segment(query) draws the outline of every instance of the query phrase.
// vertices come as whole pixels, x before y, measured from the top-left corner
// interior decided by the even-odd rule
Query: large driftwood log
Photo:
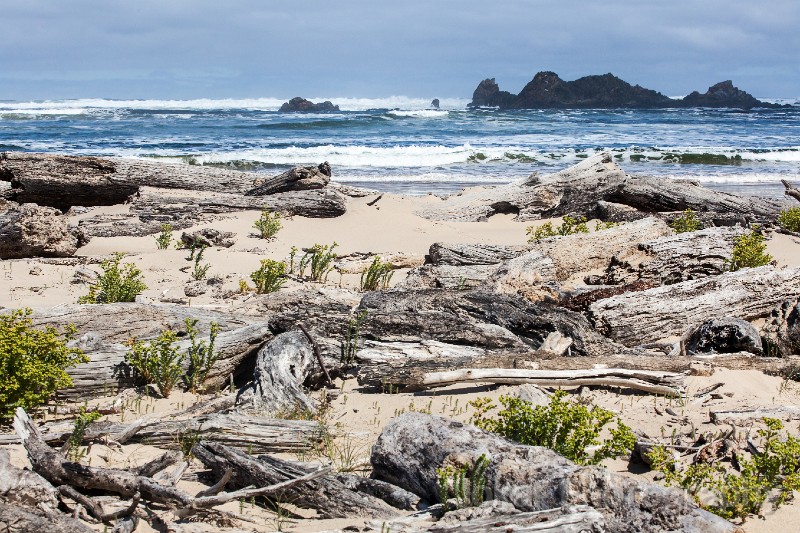
[[[532,245],[502,245],[480,244],[448,243],[435,243],[430,246],[426,260],[426,264],[439,265],[464,266],[475,265],[491,265],[500,263],[518,256],[530,250]]]
[[[669,236],[639,244],[638,248],[641,252],[638,257],[615,256],[606,273],[605,284],[625,284],[645,280],[664,285],[719,275],[728,270],[735,239],[746,232],[742,227],[716,227]]]
[[[0,531],[7,533],[95,533],[95,530],[80,521],[57,512],[49,513],[4,502],[0,499]]]
[[[779,210],[785,207],[785,203],[759,198],[750,198],[711,190],[689,181],[627,175],[613,162],[610,154],[604,153],[589,158],[579,164],[558,173],[545,176],[534,175],[517,183],[496,187],[470,188],[447,198],[439,205],[421,210],[418,215],[434,220],[482,221],[497,213],[515,213],[518,220],[531,220],[575,213],[591,216],[595,214],[601,201],[623,204],[648,213],[683,211],[688,208],[701,212],[712,212],[738,216],[749,221],[765,221],[772,223]]]
[[[478,291],[456,291],[421,290],[417,291],[392,291],[368,293],[362,299],[359,309],[367,311],[367,317],[362,326],[362,336],[366,339],[388,342],[415,342],[429,340],[492,349],[539,349],[550,333],[557,332],[573,340],[571,353],[577,355],[603,355],[622,351],[622,347],[598,334],[582,315],[550,304],[532,303],[519,297]]]
[[[701,509],[679,489],[667,488],[614,473],[600,467],[580,467],[546,448],[520,445],[470,426],[444,418],[418,413],[407,413],[393,420],[385,427],[372,451],[373,476],[414,492],[429,501],[438,501],[437,469],[444,465],[459,466],[473,463],[482,453],[490,460],[485,472],[485,491],[492,498],[511,503],[521,511],[534,511],[572,505],[588,505],[604,515],[607,533],[639,532],[644,533],[668,532],[701,533],[741,531],[737,527],[725,520]]]
[[[601,533],[605,531],[605,520],[602,514],[589,506],[580,505],[554,509],[549,509],[522,513],[506,502],[489,501],[474,509],[463,509],[446,514],[443,519],[431,526],[418,530],[433,533],[482,533],[486,532],[503,533],[511,531],[515,533],[533,532],[546,533]],[[506,504],[505,512],[494,512],[483,516],[482,510],[490,506],[499,506],[498,504]]]
[[[193,496],[172,486],[159,484],[152,478],[135,474],[126,470],[91,467],[69,461],[46,443],[33,423],[24,410],[18,407],[14,420],[14,427],[26,450],[33,469],[54,485],[67,485],[75,489],[92,490],[99,490],[116,494],[126,498],[140,497],[144,500],[165,504],[181,506],[183,514],[188,514],[195,510],[212,507],[234,500],[260,495],[277,493],[299,484],[306,483],[330,473],[330,468],[324,468],[311,472],[303,472],[299,475],[268,486],[262,484],[255,488],[249,488],[238,491],[207,496],[203,495]]]
[[[673,336],[681,336],[693,323],[713,318],[729,316],[750,320],[767,316],[772,309],[786,299],[800,295],[800,268],[775,269],[771,265],[726,273],[719,276],[689,281],[639,292],[624,294],[597,301],[589,307],[589,317],[597,329],[605,335],[628,346],[646,343]]]
[[[84,242],[84,235],[74,228],[69,227],[67,217],[62,215],[57,209],[27,203],[20,205],[0,199],[0,259],[8,259],[38,257],[71,257]]]
[[[397,512],[380,499],[348,489],[345,485],[333,476],[326,476],[276,494],[276,499],[303,508],[316,509],[320,518],[335,518],[359,516],[389,516]],[[307,472],[294,463],[267,456],[253,457],[245,453],[228,448],[217,443],[202,441],[194,446],[193,453],[205,466],[213,471],[218,478],[228,471],[233,472],[228,486],[241,487],[252,485],[259,486],[278,483],[288,478],[301,476]]]
[[[104,422],[96,422],[90,425],[84,436],[84,442],[88,443],[106,439],[117,442],[124,440],[133,443],[144,443],[166,449],[178,449],[177,436],[195,434],[208,440],[222,443],[228,446],[257,453],[268,452],[273,453],[303,450],[321,438],[319,424],[314,421],[273,419],[245,414],[234,411],[196,417],[184,420],[154,420],[147,417],[127,424]],[[72,422],[56,422],[44,425],[39,434],[42,441],[55,446],[66,441],[74,429]],[[15,435],[0,435],[0,444],[11,444],[18,441]]]
[[[293,190],[319,189],[324,187],[329,183],[331,176],[331,168],[327,161],[315,167],[295,167],[287,171],[276,176],[266,178],[262,177],[255,181],[255,186],[244,194],[248,196],[263,196]]]
[[[272,211],[278,211],[288,216],[300,216],[312,218],[331,218],[345,214],[347,207],[346,197],[336,191],[327,188],[284,192],[266,196],[246,196],[239,194],[216,192],[199,193],[192,190],[167,190],[143,187],[131,205],[131,211],[139,216],[142,221],[200,220],[207,215],[266,208]]]
[[[10,462],[10,455],[7,450],[0,449],[0,501],[31,507],[36,507],[42,504],[52,509],[56,509],[58,505],[57,491],[50,483],[38,474],[15,466]]]
[[[680,396],[684,391],[684,374],[614,368],[590,370],[541,370],[494,368],[469,368],[428,373],[423,376],[419,386],[425,388],[432,388],[464,383],[488,383],[517,385],[529,383],[541,386],[557,387],[600,386],[627,388],[661,395]]]
[[[710,411],[710,417],[711,421],[716,424],[726,424],[749,425],[764,418],[775,418],[780,420],[789,421],[800,419],[800,406],[792,405],[784,405],[777,407],[762,407],[751,409],[720,411]]]

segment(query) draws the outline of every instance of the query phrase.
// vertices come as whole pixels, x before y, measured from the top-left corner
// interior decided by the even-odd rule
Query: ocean
[[[201,165],[215,165],[275,175],[293,166],[330,162],[335,180],[349,184],[405,194],[448,193],[466,186],[509,183],[539,171],[543,174],[558,171],[600,151],[608,151],[628,173],[696,180],[716,189],[775,197],[783,196],[781,178],[800,183],[800,103],[785,109],[744,111],[727,109],[497,111],[491,109],[467,110],[467,99],[441,99],[441,109],[431,109],[429,98],[392,97],[383,99],[311,98],[316,102],[330,99],[342,112],[319,114],[280,113],[276,110],[288,99],[112,100],[95,99],[27,102],[0,101],[0,151],[33,151],[85,155],[147,158]]]

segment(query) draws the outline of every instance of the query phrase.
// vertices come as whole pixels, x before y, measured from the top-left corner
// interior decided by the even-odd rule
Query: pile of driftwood
[[[91,467],[68,460],[60,449],[72,430],[70,423],[50,422],[36,427],[23,411],[16,414],[16,435],[3,435],[0,444],[23,443],[35,474],[15,468],[0,455],[3,488],[0,492],[0,522],[10,531],[87,529],[79,520],[105,523],[130,532],[138,519],[176,531],[189,516],[242,519],[214,508],[223,502],[258,494],[315,510],[320,517],[378,516],[393,531],[484,531],[500,523],[543,531],[732,531],[734,526],[698,509],[680,493],[573,464],[544,449],[515,445],[467,426],[421,414],[403,416],[386,428],[372,452],[372,478],[352,476],[260,454],[300,449],[321,438],[316,422],[278,419],[280,412],[314,413],[320,406],[310,391],[330,386],[334,379],[355,377],[365,392],[391,390],[416,391],[462,383],[531,384],[547,387],[611,387],[664,395],[683,395],[685,375],[699,365],[775,369],[795,363],[800,341],[800,269],[770,266],[727,272],[734,239],[745,231],[735,223],[769,223],[786,204],[719,193],[691,184],[627,176],[602,154],[554,176],[532,177],[518,184],[455,195],[422,215],[434,219],[480,220],[499,212],[516,213],[521,220],[568,213],[625,222],[602,231],[546,239],[520,247],[433,243],[426,258],[394,289],[362,294],[328,286],[239,298],[229,312],[210,311],[169,303],[66,305],[34,312],[36,326],[75,324],[78,344],[92,360],[69,370],[75,387],[57,392],[60,399],[81,402],[102,396],[100,412],[117,413],[126,390],[137,384],[124,359],[128,338],[153,339],[166,328],[184,333],[186,317],[195,320],[201,338],[217,323],[219,356],[204,385],[226,393],[169,416],[150,415],[128,424],[96,422],[84,434],[84,444],[144,442],[166,449],[177,447],[174,436],[185,431],[201,439],[190,451],[204,465],[211,488],[193,495],[174,487],[186,474],[186,459],[174,449],[151,462],[125,470]],[[307,216],[334,216],[346,209],[346,196],[329,183],[329,166],[300,169],[255,184],[254,176],[220,169],[27,154],[5,154],[0,162],[0,178],[11,182],[3,228],[38,228],[12,221],[28,208],[14,202],[37,202],[61,220],[58,210],[132,200],[131,216],[123,220],[85,219],[81,235],[154,233],[162,220],[192,226],[211,213],[268,206]],[[436,508],[400,521],[391,518],[437,501],[435,468],[447,463],[462,464],[488,453],[486,505],[445,515]],[[707,228],[675,236],[666,223],[687,207],[697,210]],[[39,245],[23,248],[3,243],[12,254],[72,255]],[[720,421],[737,417],[737,413],[718,413]],[[760,329],[751,323],[766,318]]]

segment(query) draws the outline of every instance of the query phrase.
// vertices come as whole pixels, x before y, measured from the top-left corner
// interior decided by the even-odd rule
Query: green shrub
[[[146,343],[138,340],[133,342],[130,350],[125,357],[127,363],[136,370],[145,382],[155,384],[164,398],[168,397],[170,393],[183,374],[183,363],[185,356],[172,344],[177,341],[177,334],[171,330],[165,330],[155,339]]]
[[[161,232],[156,238],[157,246],[159,250],[163,250],[168,248],[172,240],[172,236],[171,232],[173,228],[170,224],[164,222],[161,226]]]
[[[191,275],[193,280],[199,281],[205,279],[207,273],[211,265],[209,264],[201,264],[200,261],[202,254],[202,250],[196,257],[194,262],[193,269]]]
[[[74,422],[74,427],[72,433],[67,441],[66,449],[66,456],[68,460],[75,462],[79,462],[87,453],[86,449],[82,447],[82,444],[86,429],[91,423],[101,418],[102,414],[96,411],[86,413],[85,407],[81,407],[79,413]]]
[[[787,210],[781,211],[777,219],[778,225],[789,231],[796,232],[800,232],[800,207],[794,207]]]
[[[262,239],[272,239],[282,227],[281,216],[279,212],[272,213],[266,206],[262,211],[258,220],[254,223],[254,227],[258,230]]]
[[[125,253],[115,253],[112,259],[106,259],[101,262],[102,273],[95,282],[90,285],[88,294],[79,298],[78,303],[100,303],[133,302],[136,296],[148,288],[142,280],[142,272],[134,263],[126,263],[120,267],[120,262]]]
[[[488,458],[483,454],[471,465],[464,465],[456,470],[451,465],[436,469],[438,494],[440,502],[444,507],[445,511],[449,510],[449,500],[451,495],[455,498],[457,508],[478,506],[484,502],[486,481],[485,472],[490,463]]]
[[[261,294],[274,292],[280,289],[284,284],[286,280],[286,264],[283,262],[266,259],[260,261],[260,268],[252,273],[250,277],[255,284],[255,288],[257,293]]]
[[[0,418],[7,418],[13,416],[14,410],[19,407],[29,410],[44,404],[57,389],[72,386],[72,381],[65,369],[90,360],[80,349],[67,347],[67,342],[73,338],[76,332],[74,326],[67,326],[63,334],[53,327],[49,326],[39,329],[34,328],[30,316],[32,311],[28,309],[19,309],[0,316],[0,388]]]
[[[731,259],[726,261],[729,266],[731,271],[736,271],[743,268],[752,268],[765,265],[769,263],[773,260],[772,256],[766,253],[766,248],[765,239],[757,226],[754,226],[750,233],[737,237],[734,241],[734,246],[732,252]]]
[[[374,291],[379,288],[387,288],[393,274],[393,265],[389,262],[382,262],[379,256],[375,256],[372,262],[362,273],[360,281],[360,287],[362,291]]]
[[[612,221],[603,222],[597,221],[594,230],[596,232],[614,228],[618,227],[622,224],[619,222],[610,222]]]
[[[355,317],[351,318],[345,331],[343,341],[341,345],[341,362],[348,367],[354,364],[356,357],[360,335],[360,327],[367,315],[367,311],[363,310],[355,315]]]
[[[566,392],[558,389],[547,406],[534,406],[529,402],[508,396],[501,396],[500,403],[504,406],[493,419],[488,413],[496,406],[486,397],[469,403],[477,410],[471,422],[480,428],[500,435],[523,444],[547,447],[580,465],[597,464],[604,460],[629,453],[635,443],[635,438],[629,427],[622,423],[611,411],[595,406],[591,410],[583,405],[565,400]],[[601,442],[599,436],[604,427],[616,419],[617,428],[609,428],[610,438]],[[587,447],[601,446],[590,455]]]
[[[581,217],[577,218],[569,216],[563,216],[561,225],[554,227],[552,222],[548,222],[538,227],[533,226],[527,227],[526,234],[531,235],[528,242],[538,242],[545,238],[556,236],[563,236],[580,233],[590,233],[586,221],[586,217]]]
[[[689,208],[682,212],[684,213],[673,220],[669,225],[677,233],[693,232],[702,229],[702,223],[696,217],[693,210]]]
[[[800,438],[789,435],[785,440],[780,440],[780,432],[784,426],[778,419],[763,418],[766,428],[757,430],[763,451],[752,455],[749,459],[737,453],[738,475],[720,465],[701,462],[690,465],[685,470],[680,470],[674,457],[662,446],[655,447],[649,454],[653,469],[662,473],[666,486],[681,486],[704,508],[726,519],[745,519],[751,514],[759,514],[766,499],[774,491],[778,492],[774,504],[776,508],[787,501],[795,491],[800,490]],[[704,502],[700,495],[706,491],[712,495],[713,500]]]
[[[219,327],[217,323],[211,321],[209,340],[207,344],[205,340],[197,341],[197,335],[198,331],[196,325],[198,320],[187,318],[185,322],[188,334],[191,344],[187,353],[189,360],[189,364],[185,379],[187,388],[191,393],[196,393],[206,379],[209,372],[218,358],[218,354],[215,350],[215,341],[219,332]]]
[[[300,276],[304,276],[306,267],[310,266],[310,274],[309,278],[313,281],[321,282],[326,280],[328,274],[333,268],[332,264],[336,257],[333,251],[338,244],[335,242],[331,245],[325,245],[315,244],[307,250],[300,260],[298,268]]]

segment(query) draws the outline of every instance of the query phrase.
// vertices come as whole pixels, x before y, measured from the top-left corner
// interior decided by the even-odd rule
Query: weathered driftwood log
[[[90,467],[66,460],[63,455],[50,447],[43,439],[35,426],[24,410],[18,407],[14,420],[14,427],[26,450],[33,469],[54,485],[67,485],[75,489],[96,490],[114,493],[126,498],[139,497],[144,500],[171,505],[179,505],[185,513],[222,504],[234,500],[260,495],[276,493],[302,483],[309,482],[330,472],[330,468],[323,468],[310,473],[305,471],[300,475],[269,486],[262,484],[257,487],[208,496],[192,496],[180,489],[170,486],[157,483],[153,478],[137,475],[126,470]]]
[[[597,329],[605,335],[628,346],[646,343],[673,336],[680,336],[694,323],[708,319],[729,316],[750,320],[767,316],[772,309],[785,299],[800,295],[800,268],[775,269],[769,265],[726,273],[722,275],[698,280],[693,280],[633,293],[624,294],[597,301],[589,307],[589,317]]]
[[[30,202],[65,210],[74,205],[85,206],[122,204],[138,189],[135,185],[114,183],[112,177],[116,171],[115,163],[109,160],[91,157],[12,152],[5,152],[0,155],[0,180],[10,182],[14,200],[20,202]]]
[[[455,265],[434,265],[428,264],[411,269],[405,278],[399,282],[397,286],[404,289],[455,289],[459,290],[476,289],[484,285],[486,280],[492,276],[503,264],[453,266]]]
[[[572,355],[601,355],[618,352],[623,348],[598,334],[582,315],[550,304],[534,304],[519,297],[478,291],[456,291],[421,290],[417,291],[391,291],[368,293],[362,299],[359,310],[367,310],[367,317],[362,326],[362,336],[368,340],[414,342],[422,340],[436,340],[442,342],[493,349],[502,348],[520,349],[527,348],[537,349],[542,345],[549,334],[555,331],[573,339]]]
[[[790,405],[784,405],[777,407],[761,407],[750,409],[722,411],[710,411],[710,417],[711,421],[716,424],[722,424],[749,425],[766,417],[787,421],[800,420],[800,406]]]
[[[617,474],[600,467],[580,467],[546,448],[520,445],[470,426],[444,418],[418,413],[407,413],[388,423],[372,449],[373,476],[411,491],[431,502],[438,500],[437,469],[445,465],[459,466],[473,463],[482,453],[490,460],[485,472],[485,493],[491,498],[512,503],[518,510],[526,512],[557,508],[570,505],[588,505],[604,515],[606,531],[610,533],[647,532],[669,532],[700,533],[741,531],[735,525],[700,508],[680,490],[656,485]]]
[[[10,463],[10,456],[7,450],[0,449],[0,501],[31,507],[36,507],[41,504],[51,509],[56,509],[58,505],[57,491],[50,483],[38,474],[29,470],[18,468]]]
[[[488,383],[517,385],[527,383],[553,387],[602,386],[626,388],[657,394],[680,396],[684,391],[684,374],[614,368],[590,370],[542,370],[495,368],[468,368],[448,371],[432,372],[424,375],[419,386],[423,388],[432,388],[464,383]]]
[[[771,311],[762,330],[762,336],[766,342],[764,348],[769,356],[786,357],[790,355],[800,353],[800,299],[794,298],[783,301]]]
[[[434,220],[482,221],[497,213],[515,213],[518,220],[530,220],[564,215],[573,213],[595,215],[600,201],[622,204],[649,213],[681,211],[687,209],[737,215],[749,221],[772,221],[785,204],[781,202],[717,192],[688,181],[626,175],[607,152],[589,158],[579,164],[558,173],[545,176],[534,175],[519,182],[505,186],[473,188],[447,198],[439,205],[419,211],[418,215]]]
[[[375,479],[365,477],[358,475],[343,473],[338,473],[334,477],[348,489],[361,493],[369,495],[382,500],[393,507],[404,510],[412,510],[416,509],[420,501],[419,496],[389,483]]]
[[[278,335],[258,352],[252,382],[240,391],[237,400],[237,405],[248,409],[275,414],[281,412],[314,412],[317,408],[305,393],[303,385],[310,373],[310,369],[316,362],[311,343],[301,331],[293,331]]]
[[[642,253],[628,257],[616,255],[611,262],[606,272],[605,284],[623,284],[632,283],[642,280],[651,280],[663,285],[718,275],[728,270],[735,239],[746,232],[740,227],[716,227],[668,236],[639,244],[638,249]]]
[[[425,264],[458,266],[481,265],[489,265],[498,264],[518,256],[530,250],[533,245],[502,245],[480,244],[448,243],[434,243],[429,249]]]
[[[248,196],[262,196],[294,190],[303,190],[324,188],[329,182],[331,177],[331,168],[327,161],[317,166],[305,167],[295,167],[276,176],[266,178],[262,177],[255,180],[254,187],[245,193]]]
[[[320,518],[329,518],[363,516],[389,516],[397,512],[383,501],[370,495],[358,493],[348,488],[334,476],[326,476],[304,484],[295,486],[285,491],[276,493],[276,499],[303,508],[316,509]],[[213,442],[201,441],[193,447],[193,454],[219,478],[227,471],[233,472],[228,486],[237,487],[269,485],[306,474],[306,470],[295,464],[269,456],[255,457]]]
[[[271,211],[278,211],[287,216],[300,216],[312,218],[332,218],[345,214],[347,207],[346,197],[331,188],[284,192],[262,197],[218,192],[199,193],[191,190],[167,190],[144,187],[132,202],[131,211],[139,216],[142,221],[157,221],[170,222],[174,220],[201,220],[207,215],[265,208]]]
[[[488,532],[503,533],[511,531],[516,532],[565,533],[600,533],[605,531],[605,518],[600,512],[588,506],[582,505],[528,512],[519,512],[508,502],[489,501],[476,508],[460,509],[446,514],[439,522],[418,531],[427,531],[431,533],[481,533]],[[495,512],[487,513],[481,512],[489,506],[498,508]]]
[[[85,433],[84,442],[88,443],[106,439],[117,442],[124,440],[133,443],[144,443],[166,449],[178,449],[176,436],[196,434],[208,440],[223,443],[228,446],[258,453],[295,451],[305,449],[321,438],[319,424],[313,421],[272,419],[235,412],[206,415],[185,420],[153,420],[146,417],[128,424],[101,422],[92,423]],[[55,445],[65,443],[74,429],[72,422],[57,422],[44,425],[39,434],[43,442]],[[1,435],[0,443],[8,444],[17,442],[15,435]]]
[[[162,224],[167,221],[158,221],[154,220],[143,222],[135,214],[127,213],[126,214],[109,216],[105,215],[98,215],[78,220],[78,228],[88,237],[113,237],[130,236],[141,237],[156,234],[162,231]],[[200,220],[178,219],[168,220],[173,230],[181,230],[194,225]]]
[[[69,227],[67,217],[62,215],[58,210],[51,207],[43,207],[28,203],[20,205],[0,199],[0,259],[8,259],[38,257],[71,257],[80,245],[85,244],[86,238],[79,230]]]
[[[0,531],[7,533],[94,533],[95,530],[78,520],[57,512],[49,513],[36,509],[23,507],[0,500]]]
[[[789,182],[782,179],[781,181],[785,188],[785,195],[793,198],[798,201],[800,201],[800,191]]]

